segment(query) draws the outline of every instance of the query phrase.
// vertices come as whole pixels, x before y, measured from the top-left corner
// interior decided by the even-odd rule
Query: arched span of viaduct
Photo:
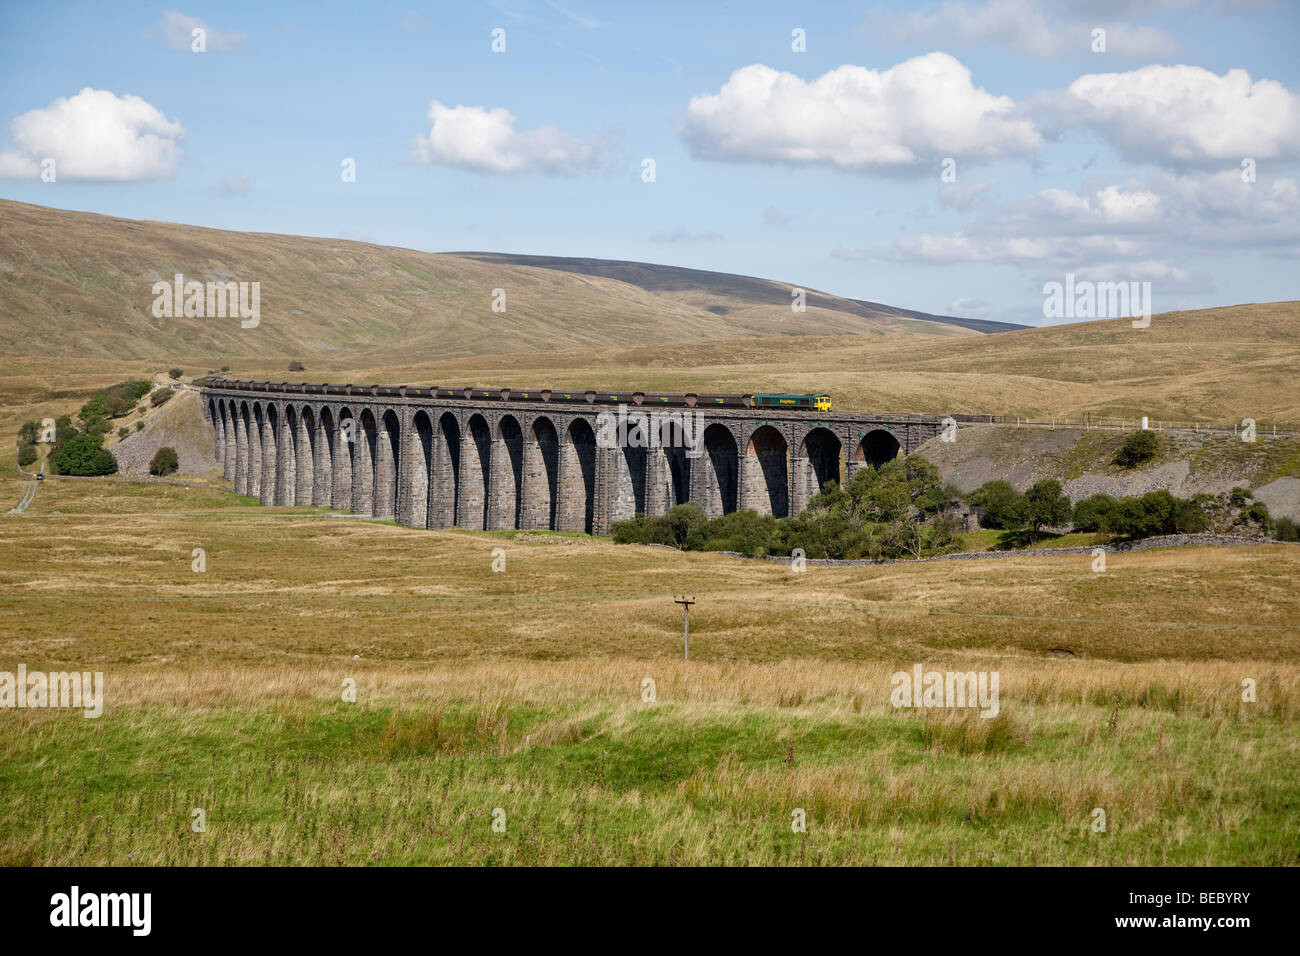
[[[546,529],[608,533],[611,523],[641,514],[659,515],[678,503],[697,501],[711,518],[745,508],[779,517],[798,514],[829,480],[846,482],[858,468],[879,466],[937,436],[943,427],[939,416],[861,414],[712,408],[658,410],[698,414],[703,427],[698,456],[688,453],[680,420],[632,423],[626,445],[600,447],[601,414],[618,410],[595,405],[433,398],[429,389],[344,385],[310,386],[218,380],[202,388],[205,416],[213,428],[216,458],[239,493],[255,496],[265,505],[312,505],[394,519],[409,528]]]

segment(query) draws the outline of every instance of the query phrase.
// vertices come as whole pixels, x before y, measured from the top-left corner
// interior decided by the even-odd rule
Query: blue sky
[[[480,4],[7,4],[0,17],[0,197],[58,207],[232,229],[361,239],[433,251],[480,250],[641,260],[756,275],[925,311],[1042,324],[1042,285],[1065,277],[1151,281],[1155,310],[1300,298],[1300,57],[1300,8],[1290,3],[975,0],[921,5],[508,2]],[[55,158],[55,182],[40,181],[41,161]],[[206,52],[191,51],[194,27],[205,30]],[[942,161],[955,160],[956,182],[941,182]],[[341,181],[343,159],[356,162],[356,182]],[[1106,30],[1106,52],[1092,51],[1095,28]],[[1254,159],[1254,182],[1242,183],[1241,162]],[[505,30],[505,52],[493,52],[493,29]],[[793,30],[804,30],[806,51],[792,50]],[[642,181],[646,158],[655,160],[655,182]]]

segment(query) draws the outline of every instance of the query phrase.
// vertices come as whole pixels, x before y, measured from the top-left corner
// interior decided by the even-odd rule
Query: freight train
[[[244,381],[210,377],[203,382],[207,387],[253,391],[264,391],[339,396],[384,396],[436,398],[461,400],[641,406],[751,408],[832,411],[831,397],[827,394],[803,393],[673,393],[552,389],[421,386],[346,385]]]

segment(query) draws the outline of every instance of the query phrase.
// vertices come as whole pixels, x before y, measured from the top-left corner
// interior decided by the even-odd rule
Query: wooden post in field
[[[684,611],[684,660],[689,662],[689,607],[695,603],[694,597],[681,596],[674,599],[675,603],[682,604]]]

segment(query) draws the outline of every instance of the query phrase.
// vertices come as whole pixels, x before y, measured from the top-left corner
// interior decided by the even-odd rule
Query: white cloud
[[[160,24],[161,35],[171,49],[191,51],[195,29],[203,29],[206,51],[232,51],[241,47],[247,37],[241,33],[227,33],[216,30],[197,18],[173,10],[164,12]]]
[[[168,120],[161,111],[134,94],[119,97],[110,91],[85,88],[72,97],[55,99],[47,108],[32,110],[11,119],[10,129],[16,148],[0,154],[0,178],[27,178],[39,176],[43,159],[54,158],[57,179],[117,181],[148,180],[169,177],[174,173],[184,129],[178,120]]]
[[[498,173],[516,173],[539,171],[561,175],[575,175],[599,165],[598,150],[594,144],[587,144],[563,130],[549,126],[523,131],[515,130],[516,118],[504,108],[487,109],[475,106],[446,107],[435,99],[427,110],[431,129],[416,140],[416,156],[423,162]]]
[[[1218,254],[1232,248],[1256,248],[1280,256],[1300,242],[1300,188],[1292,179],[1280,178],[1244,184],[1236,171],[1213,174],[1157,174],[1146,181],[1093,186],[1076,193],[1054,188],[999,206],[958,232],[945,235],[922,234],[900,237],[887,253],[874,253],[894,260],[943,264],[960,261],[1019,265],[1046,264],[1070,268],[1101,267],[1112,262],[1122,275],[1191,284],[1188,273],[1149,265],[1176,251],[1185,257],[1198,253]],[[870,258],[869,249],[840,255],[846,258]]]
[[[958,0],[946,0],[935,13],[912,12],[895,17],[878,17],[879,28],[892,41],[905,43],[922,42],[956,46],[990,45],[1013,49],[1039,59],[1054,60],[1071,55],[1092,56],[1092,30],[1099,26],[1106,30],[1106,54],[1136,58],[1155,58],[1173,56],[1177,47],[1167,35],[1152,27],[1104,19],[1094,10],[1089,20],[1050,20],[1036,0],[991,0],[979,6]]]
[[[1292,160],[1300,156],[1300,97],[1276,81],[1264,79],[1253,82],[1246,70],[1234,69],[1220,76],[1199,67],[1150,65],[1131,72],[1081,75],[1063,92],[1039,96],[1036,105],[1067,125],[1087,126],[1106,139],[1128,159],[1178,166],[1219,166],[1239,163],[1243,158]]]
[[[839,67],[810,82],[759,63],[735,71],[717,94],[701,94],[690,99],[680,133],[698,157],[717,160],[746,160],[829,165],[848,170],[922,170],[948,156],[977,160],[1024,155],[1038,149],[1043,143],[1031,120],[1015,115],[1016,104],[1007,96],[996,96],[973,86],[969,70],[949,54],[934,52],[880,71],[850,65]]]

